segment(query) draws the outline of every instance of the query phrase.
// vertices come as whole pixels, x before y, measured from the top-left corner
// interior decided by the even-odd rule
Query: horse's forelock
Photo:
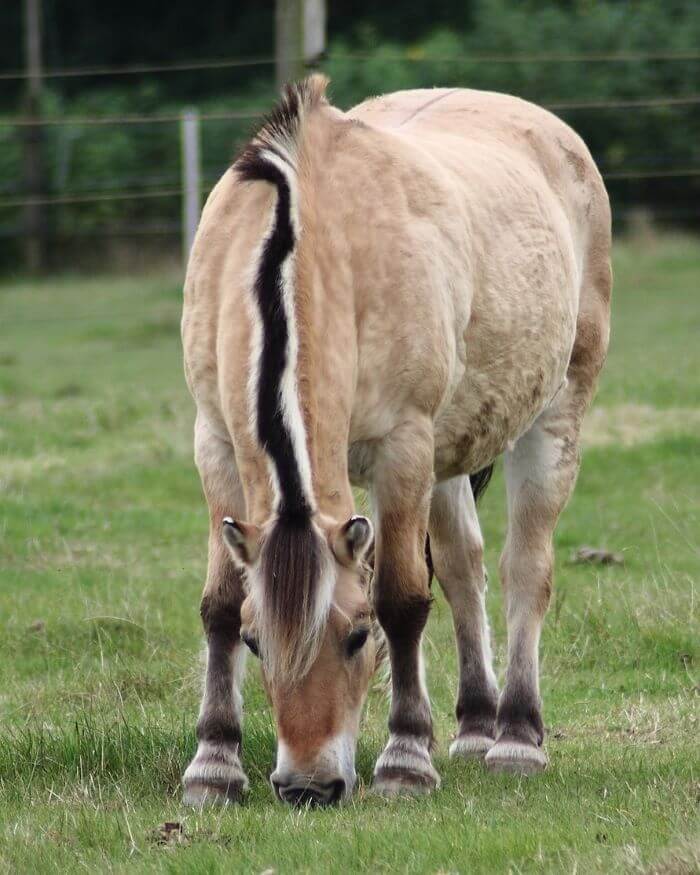
[[[299,520],[281,518],[274,523],[262,545],[259,564],[253,589],[258,645],[268,677],[273,681],[298,682],[306,675],[317,657],[322,641],[333,596],[334,578],[334,565],[331,552],[322,534],[308,518]]]

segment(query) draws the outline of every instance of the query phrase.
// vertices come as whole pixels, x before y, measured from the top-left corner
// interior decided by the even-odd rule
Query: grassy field
[[[542,642],[542,681],[551,768],[536,780],[487,775],[480,765],[448,761],[456,680],[449,612],[438,592],[429,624],[426,653],[444,787],[429,799],[385,801],[367,793],[372,766],[385,738],[386,702],[379,688],[370,696],[359,751],[361,783],[353,802],[339,810],[294,811],[273,802],[267,781],[274,754],[274,731],[254,664],[246,682],[244,763],[251,779],[251,795],[243,806],[199,813],[181,808],[179,778],[192,753],[200,680],[199,595],[205,567],[206,511],[190,452],[193,409],[182,376],[178,328],[181,295],[177,278],[60,278],[39,284],[3,283],[0,292],[0,871],[41,873],[46,871],[285,872],[698,872],[699,745],[696,586],[700,569],[700,242],[681,238],[617,246],[613,347],[588,429],[578,489],[558,528],[556,593]],[[500,473],[482,502],[481,515],[492,582],[489,599],[499,669],[503,670],[504,627],[496,568],[505,521]],[[583,543],[624,552],[625,567],[571,566],[568,555]],[[183,825],[165,841],[159,829],[166,820]]]

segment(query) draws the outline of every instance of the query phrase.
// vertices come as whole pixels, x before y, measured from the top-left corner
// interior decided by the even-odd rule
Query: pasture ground
[[[254,664],[246,682],[244,762],[252,783],[248,801],[239,807],[200,813],[181,809],[179,778],[193,751],[200,682],[199,594],[205,566],[206,513],[191,455],[192,405],[184,387],[179,340],[180,287],[176,277],[62,277],[40,283],[4,282],[0,294],[0,871],[41,873],[50,871],[277,872],[698,872],[699,747],[696,588],[700,566],[700,245],[696,239],[664,238],[616,246],[613,346],[587,435],[579,486],[558,528],[556,592],[542,641],[542,681],[551,768],[537,780],[487,775],[480,765],[447,760],[456,684],[450,615],[437,587],[426,646],[443,788],[428,799],[383,801],[366,792],[373,763],[385,739],[386,701],[379,688],[370,695],[359,751],[360,787],[352,803],[337,811],[289,810],[274,803],[266,780],[273,760],[274,732]],[[503,486],[498,473],[481,505],[491,583],[489,602],[498,668],[503,669],[504,627],[496,564],[504,529]],[[624,552],[624,568],[571,566],[568,554],[584,543]],[[158,830],[166,821],[183,825],[166,839]]]

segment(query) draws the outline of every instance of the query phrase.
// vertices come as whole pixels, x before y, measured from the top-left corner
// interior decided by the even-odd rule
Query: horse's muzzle
[[[325,806],[339,802],[345,793],[346,783],[344,779],[339,777],[330,781],[323,783],[296,775],[290,776],[288,780],[282,781],[275,776],[271,777],[271,783],[276,796],[282,801],[297,806],[311,805],[316,806]]]

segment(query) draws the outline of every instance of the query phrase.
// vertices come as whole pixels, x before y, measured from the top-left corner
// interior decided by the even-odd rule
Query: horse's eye
[[[360,628],[351,633],[346,642],[346,650],[348,657],[351,657],[360,651],[366,642],[368,637],[369,631],[367,628]]]
[[[253,654],[257,657],[259,657],[259,652],[258,648],[257,643],[254,637],[248,634],[242,634],[241,637],[242,640]]]

